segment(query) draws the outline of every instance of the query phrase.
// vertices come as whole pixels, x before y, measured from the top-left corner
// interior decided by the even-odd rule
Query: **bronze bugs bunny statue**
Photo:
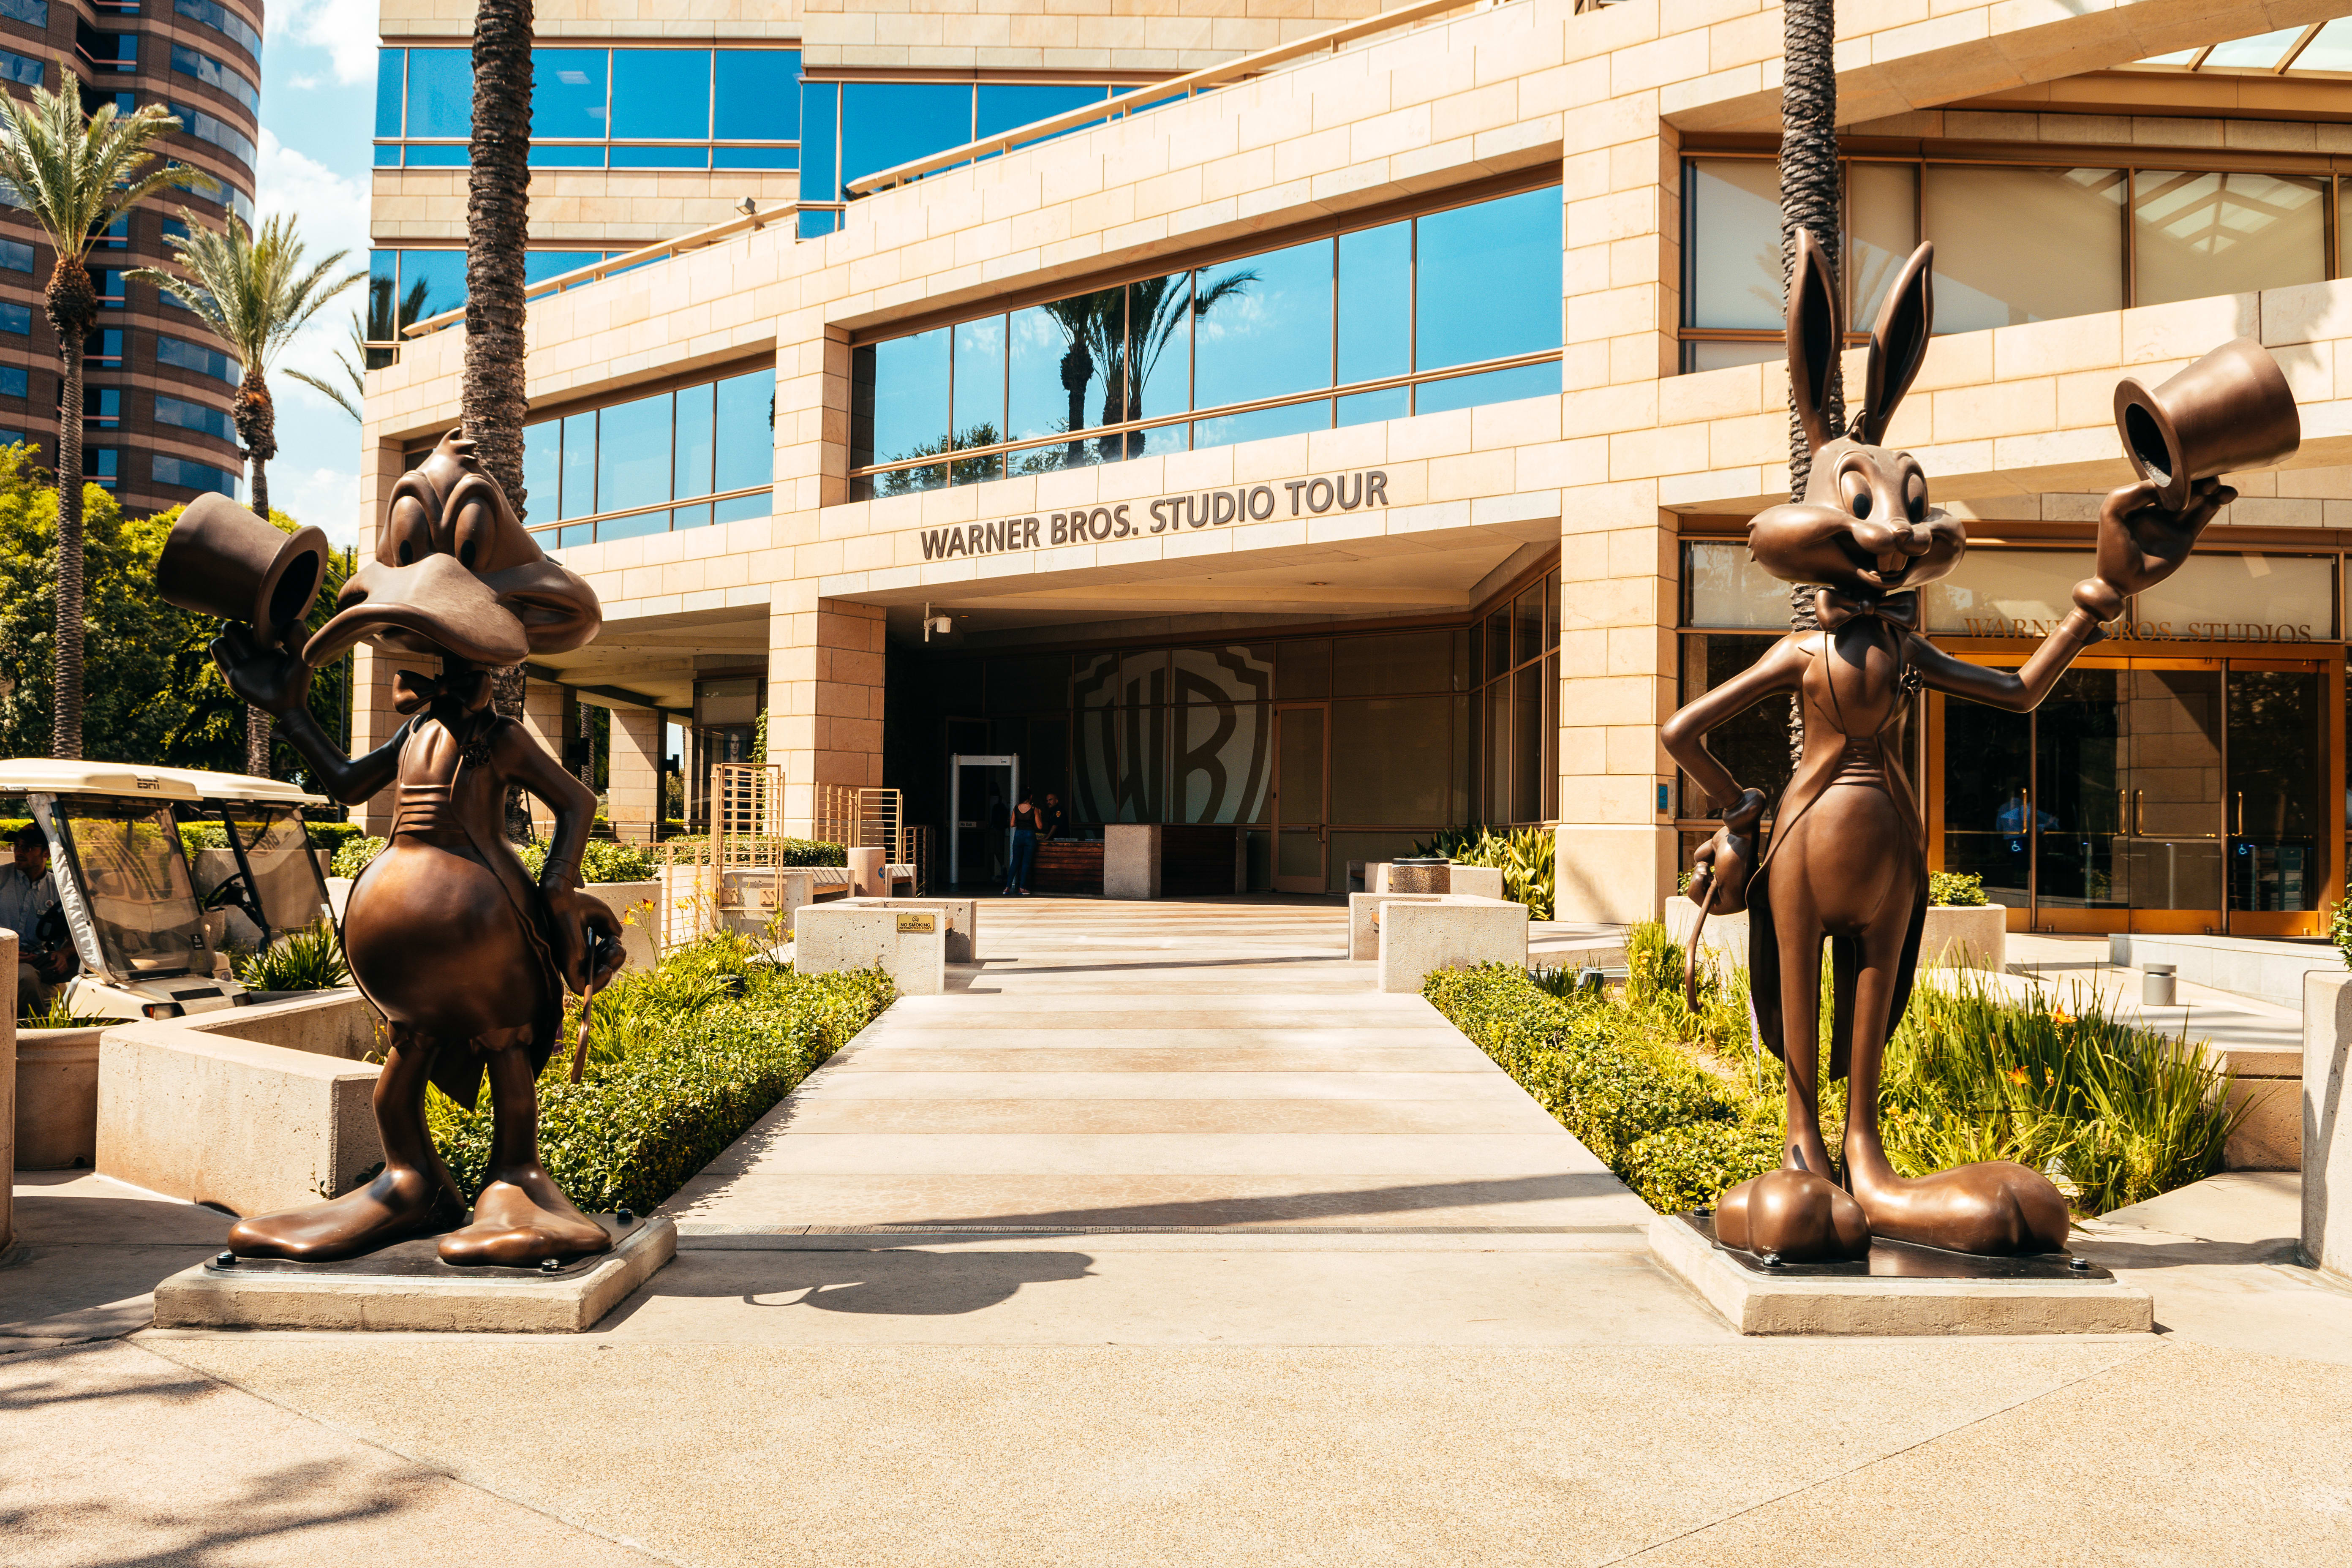
[[[1819,245],[1801,232],[1787,313],[1789,374],[1813,459],[1804,499],[1761,511],[1748,526],[1751,558],[1775,578],[1815,585],[1821,630],[1784,637],[1747,671],[1677,712],[1664,728],[1664,744],[1703,790],[1725,826],[1700,852],[1692,897],[1713,913],[1749,910],[1753,1000],[1759,1037],[1788,1067],[1784,1166],[1723,1194],[1714,1221],[1722,1245],[1795,1260],[1866,1255],[1874,1235],[1973,1254],[2025,1255],[2063,1248],[2071,1224],[2067,1202],[2043,1175],[2018,1163],[1988,1161],[1909,1180],[1895,1174],[1882,1146],[1877,1101],[1883,1050],[1906,1008],[1917,965],[1928,888],[1922,814],[1900,764],[1899,732],[1917,686],[2019,712],[2034,709],[2131,595],[2169,576],[2232,490],[2216,478],[2221,467],[2252,468],[2294,450],[2299,432],[2284,379],[2259,346],[2239,339],[2151,394],[2126,381],[2116,397],[2128,452],[2145,477],[2107,496],[2099,519],[2096,575],[2074,587],[2074,607],[2016,672],[1966,663],[1937,649],[1921,632],[1917,589],[1953,572],[1968,547],[1963,522],[1929,505],[1926,475],[1912,455],[1878,445],[1926,354],[1932,323],[1931,245],[1920,245],[1891,286],[1868,346],[1864,399],[1845,433],[1829,426],[1827,393],[1843,338],[1843,308]],[[1739,784],[1705,745],[1706,733],[1769,696],[1790,692],[1803,705],[1803,753],[1776,810],[1769,847],[1756,855],[1766,796]],[[1820,971],[1824,938],[1831,943],[1834,999],[1829,1077],[1852,1076],[1841,1169],[1825,1147],[1817,1110]]]

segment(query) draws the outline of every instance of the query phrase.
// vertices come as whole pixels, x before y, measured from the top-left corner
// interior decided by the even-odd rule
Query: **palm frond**
[[[0,94],[0,193],[28,214],[62,262],[79,263],[115,218],[164,187],[174,185],[203,191],[217,190],[217,182],[194,168],[162,161],[155,142],[181,126],[176,118],[152,103],[121,116],[109,101],[86,117],[81,110],[79,79],[64,58],[56,60],[60,89],[35,87],[27,100]]]
[[[350,253],[340,250],[304,268],[305,247],[289,216],[270,216],[257,233],[232,220],[222,231],[205,227],[184,207],[181,213],[189,233],[170,237],[175,258],[187,274],[185,279],[156,268],[137,268],[127,275],[172,289],[228,344],[249,374],[266,374],[283,347],[334,298],[367,278],[364,270],[332,276]]]

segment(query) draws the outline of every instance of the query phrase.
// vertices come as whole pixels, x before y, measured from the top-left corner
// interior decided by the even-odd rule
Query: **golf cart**
[[[300,807],[327,802],[282,781],[194,770],[46,759],[0,761],[0,795],[23,795],[47,838],[60,910],[80,963],[60,994],[69,1013],[89,1017],[170,1017],[245,1005],[253,997],[226,973],[215,942],[206,937],[206,910],[234,907],[257,930],[261,943],[331,917],[323,877],[310,846]],[[182,820],[221,823],[236,869],[201,900],[177,829]]]

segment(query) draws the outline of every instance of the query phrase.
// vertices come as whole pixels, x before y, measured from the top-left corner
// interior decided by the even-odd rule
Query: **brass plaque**
[[[930,913],[900,913],[897,918],[897,931],[902,934],[934,934],[937,929],[937,915]]]

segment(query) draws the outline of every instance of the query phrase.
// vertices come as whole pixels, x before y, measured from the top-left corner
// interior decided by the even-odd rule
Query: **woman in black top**
[[[1037,845],[1044,824],[1043,814],[1034,803],[1032,793],[1024,790],[1013,816],[1013,851],[1006,894],[1029,895],[1028,882],[1034,867]]]

